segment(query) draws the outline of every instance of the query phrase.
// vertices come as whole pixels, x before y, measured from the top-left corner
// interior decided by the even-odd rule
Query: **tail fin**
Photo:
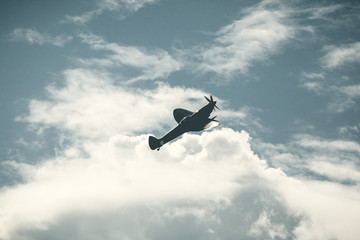
[[[158,149],[159,151],[159,149],[162,145],[161,146],[161,141],[158,139],[152,136],[149,136],[149,145],[152,150]]]

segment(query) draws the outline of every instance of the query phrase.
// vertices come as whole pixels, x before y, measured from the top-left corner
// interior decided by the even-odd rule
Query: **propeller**
[[[216,106],[216,101],[214,101],[212,95],[210,95],[210,100],[208,97],[204,96],[205,98],[209,103],[213,103],[215,108],[219,110],[221,109]]]

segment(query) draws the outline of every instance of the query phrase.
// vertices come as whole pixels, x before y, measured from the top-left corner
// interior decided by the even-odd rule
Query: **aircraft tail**
[[[160,140],[152,136],[149,136],[149,145],[152,150],[158,149],[159,151],[159,149],[162,145]]]

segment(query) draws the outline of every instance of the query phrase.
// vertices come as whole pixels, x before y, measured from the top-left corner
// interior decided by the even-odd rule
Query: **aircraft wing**
[[[185,109],[177,108],[178,109],[174,109],[173,114],[174,118],[178,124],[181,120],[185,117],[189,116],[193,114],[194,113]]]

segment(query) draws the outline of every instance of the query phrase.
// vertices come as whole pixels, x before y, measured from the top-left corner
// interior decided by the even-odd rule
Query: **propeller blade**
[[[221,109],[216,106],[216,101],[214,101],[212,95],[210,95],[210,100],[208,97],[204,96],[205,98],[209,103],[213,103],[215,108],[219,110]]]

